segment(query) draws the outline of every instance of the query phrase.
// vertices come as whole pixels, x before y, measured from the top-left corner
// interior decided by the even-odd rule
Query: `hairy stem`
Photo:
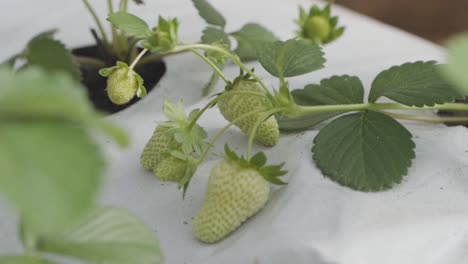
[[[279,112],[283,111],[283,109],[281,108],[276,108],[261,114],[258,118],[251,130],[249,136],[247,147],[246,156],[247,160],[250,160],[251,157],[252,147],[254,140],[255,136],[260,125],[268,118],[272,115]]]
[[[256,80],[264,90],[267,94],[273,96],[270,91],[263,82],[254,72],[241,62],[240,58],[236,55],[222,48],[216,46],[205,44],[193,44],[189,45],[181,45],[175,48],[178,50],[186,50],[195,49],[210,50],[222,53],[224,55],[230,59],[236,64],[244,71],[246,72]]]
[[[127,12],[128,10],[128,0],[121,0],[119,7],[120,11]]]
[[[248,113],[242,115],[236,118],[231,122],[227,125],[221,130],[216,135],[210,143],[208,148],[207,149],[201,156],[198,161],[199,165],[204,160],[206,156],[211,150],[215,144],[227,131],[231,126],[235,125],[235,124],[243,119],[255,114],[260,114],[264,112],[260,111],[256,110],[258,111],[252,111]]]
[[[229,81],[224,74],[217,66],[217,65],[204,55],[195,49],[191,48],[190,51],[199,57],[203,60],[219,75],[222,80],[227,84],[229,83]]]
[[[231,91],[228,93],[224,93],[218,96],[211,101],[200,110],[195,117],[191,122],[188,127],[188,129],[194,128],[193,127],[199,119],[207,110],[215,105],[221,100],[232,96],[239,95],[246,95],[264,97],[263,93],[244,91]]]
[[[148,50],[149,49],[143,49],[138,55],[129,67],[130,70],[133,70],[135,66],[136,66],[139,61],[144,55]]]
[[[396,103],[371,103],[369,104],[356,104],[334,105],[307,106],[294,105],[292,109],[288,109],[288,110],[292,116],[300,116],[313,113],[334,112],[364,111],[369,110],[379,111],[384,110],[437,110],[460,111],[468,111],[468,104],[458,103],[449,103],[431,106],[417,107],[407,106],[402,104]]]
[[[105,62],[99,59],[94,58],[90,57],[80,56],[75,56],[74,58],[77,63],[81,65],[90,65],[95,66],[100,68],[104,68],[106,66]]]
[[[382,111],[381,112],[383,113],[394,118],[398,119],[407,120],[418,121],[434,123],[461,123],[465,122],[468,123],[468,116],[466,117],[450,117],[428,116],[423,116],[404,114],[399,114],[390,112]]]
[[[88,0],[82,0],[88,10],[91,14],[101,34],[102,39],[104,43],[107,47],[109,44],[109,42],[106,33],[102,24],[97,15],[97,14],[93,8],[90,4]]]

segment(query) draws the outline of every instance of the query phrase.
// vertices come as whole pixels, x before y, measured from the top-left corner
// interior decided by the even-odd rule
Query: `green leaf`
[[[44,237],[38,241],[38,249],[45,252],[58,254],[77,258],[87,262],[99,264],[157,264],[162,263],[163,259],[158,241],[155,237],[152,230],[127,210],[108,207],[104,207],[92,213],[80,223],[61,235],[48,237]]]
[[[257,59],[256,49],[265,43],[278,41],[279,39],[270,31],[264,27],[258,24],[250,23],[243,26],[239,31],[232,33],[232,36],[235,37],[238,43],[236,50],[234,52],[240,57],[242,61],[248,61]]]
[[[110,14],[107,20],[115,27],[121,30],[127,34],[127,35],[132,36],[136,38],[146,38],[151,36],[152,32],[148,25],[145,21],[138,17],[132,14],[120,11]]]
[[[45,121],[25,120],[23,121],[7,121],[0,123],[0,167],[2,172],[0,176],[0,190],[19,210],[27,227],[35,231],[47,233],[59,230],[63,227],[79,217],[93,206],[104,166],[104,162],[98,149],[84,129],[63,121]]]
[[[122,130],[105,123],[101,118],[94,110],[87,98],[84,87],[69,76],[62,73],[47,73],[33,67],[15,74],[7,70],[0,70],[0,120],[14,120],[27,118],[44,119],[56,119],[69,121],[88,126],[100,128],[123,144],[127,141]]]
[[[200,16],[201,17],[209,24],[217,26],[224,28],[226,24],[226,20],[225,19],[218,10],[215,9],[208,1],[204,0],[192,0]]]
[[[307,106],[331,105],[346,104],[359,104],[363,103],[364,97],[364,89],[361,81],[358,77],[352,76],[344,75],[342,76],[331,76],[333,77],[321,81],[320,85],[314,84],[307,85],[304,89],[292,91],[292,96],[297,104]],[[278,116],[278,121],[281,132],[299,132],[309,129],[318,124],[337,115],[341,114],[341,112],[328,112],[326,113],[313,113],[298,117]]]
[[[285,42],[280,41],[272,43],[266,43],[260,47],[257,51],[258,58],[263,67],[271,74],[277,77],[292,77],[302,75],[323,68],[325,60],[324,55],[319,45],[305,40],[300,40],[292,39]]]
[[[416,106],[420,107],[425,105],[432,106],[435,104],[441,104],[453,101],[461,95],[442,78],[438,71],[436,62],[432,61],[425,62],[419,61],[412,63],[407,63],[399,66],[395,66],[380,73],[373,82],[369,97],[369,102],[373,103],[383,96],[405,105],[412,106]]]
[[[32,39],[29,43],[25,52],[25,56],[28,62],[27,66],[37,66],[42,68],[47,71],[54,72],[64,72],[70,75],[76,80],[81,80],[81,74],[78,65],[74,60],[73,56],[69,50],[59,41],[52,39],[49,34],[44,33],[39,36]]]
[[[231,43],[229,39],[229,35],[226,33],[221,29],[216,28],[212,27],[207,27],[203,32],[202,38],[201,38],[203,43],[208,44],[218,43],[226,46],[229,48],[231,47]]]
[[[315,138],[312,150],[314,160],[325,176],[338,183],[356,190],[365,191],[379,191],[387,189],[400,182],[407,173],[415,154],[414,150],[415,146],[410,133],[402,125],[392,118],[379,112],[367,112],[351,114],[336,119],[323,128]]]
[[[468,66],[468,34],[464,34],[453,39],[449,41],[447,46],[448,50],[448,65],[442,65],[441,70],[442,75],[447,78],[447,80],[454,84],[463,95],[468,95],[468,76],[467,72]]]
[[[141,0],[133,0],[133,2],[139,5],[142,4],[143,4],[145,3]]]
[[[37,257],[23,256],[9,256],[7,257],[0,257],[0,264],[54,264],[54,263],[47,260],[39,259]]]

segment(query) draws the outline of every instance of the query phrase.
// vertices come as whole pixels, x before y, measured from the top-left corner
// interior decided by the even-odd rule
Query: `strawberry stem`
[[[223,73],[217,66],[217,65],[204,55],[195,49],[193,48],[189,48],[190,51],[199,57],[207,63],[223,80],[227,85],[229,82],[229,81]]]
[[[453,122],[456,123],[460,122],[461,123],[468,122],[468,116],[460,117],[445,117],[425,116],[412,115],[404,114],[398,114],[390,112],[382,111],[380,112],[383,113],[394,118],[399,119],[417,121],[435,123],[449,123]]]
[[[216,46],[205,44],[191,44],[189,45],[181,45],[176,48],[177,51],[183,50],[198,49],[215,51],[221,53],[230,59],[236,64],[243,70],[246,72],[256,80],[268,95],[273,96],[271,92],[270,91],[259,77],[251,70],[245,65],[243,64],[238,56],[225,49]]]
[[[148,50],[149,49],[143,49],[138,55],[129,67],[130,70],[133,70],[135,66],[136,66],[138,62],[144,55]]]
[[[264,97],[263,93],[244,91],[231,91],[228,93],[224,93],[220,95],[219,95],[207,104],[199,111],[195,117],[187,127],[190,131],[193,127],[201,116],[210,108],[217,104],[220,100],[236,95],[249,95],[253,96]]]
[[[246,157],[247,161],[250,161],[251,155],[253,142],[259,126],[268,118],[272,115],[276,113],[281,112],[285,110],[284,108],[276,108],[269,111],[267,111],[261,114],[258,118],[251,131],[250,132],[247,146]]]
[[[94,9],[90,4],[88,0],[82,0],[84,4],[92,16],[101,34],[102,39],[107,48],[109,44],[109,42],[106,33],[103,26],[96,13]]]

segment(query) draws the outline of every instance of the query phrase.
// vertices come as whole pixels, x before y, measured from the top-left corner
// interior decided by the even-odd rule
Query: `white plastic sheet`
[[[210,69],[193,56],[187,54],[167,59],[168,73],[157,89],[140,103],[110,118],[129,130],[132,141],[131,147],[122,151],[109,142],[102,140],[109,166],[102,196],[102,203],[124,206],[132,210],[154,229],[160,240],[168,264],[285,264],[364,264],[368,263],[391,264],[462,264],[468,261],[468,132],[464,127],[451,127],[404,122],[405,126],[413,133],[417,146],[414,163],[403,183],[388,191],[377,193],[363,193],[344,188],[323,177],[312,161],[310,151],[316,131],[282,137],[278,146],[272,149],[255,148],[266,151],[271,161],[286,161],[288,185],[275,190],[267,207],[224,241],[214,245],[206,245],[194,240],[191,231],[191,221],[202,201],[210,169],[217,159],[213,156],[199,168],[184,201],[175,184],[159,182],[140,168],[138,158],[145,143],[152,133],[157,121],[164,120],[161,111],[163,97],[167,96],[173,100],[183,99],[190,109],[201,107],[208,101],[200,96],[201,87],[210,74]],[[367,87],[378,72],[395,64],[418,60],[442,59],[443,50],[437,46],[344,9],[337,7],[336,12],[347,27],[347,31],[342,39],[326,48],[327,68],[318,72],[290,80],[291,86],[299,88],[334,74],[359,75]],[[0,35],[10,37],[8,42],[2,41],[1,60],[16,51],[36,32],[58,26],[61,30],[59,36],[70,46],[77,46],[92,42],[87,30],[92,22],[79,1],[46,0],[40,1],[16,0],[3,3],[0,12]],[[270,28],[280,37],[285,39],[293,36],[298,4],[309,6],[311,1],[262,0],[248,1],[211,0],[227,17],[229,31],[237,29],[247,21],[259,22]],[[148,1],[145,7],[133,8],[133,13],[142,14],[149,22],[156,23],[156,14],[181,17],[182,40],[189,42],[197,40],[204,24],[188,0]],[[0,254],[20,251],[14,220],[4,208],[0,213]],[[201,122],[212,136],[226,123],[214,108]],[[228,141],[238,152],[245,150],[246,137],[233,127],[218,146]],[[258,64],[252,64],[271,87],[278,82],[261,70]],[[101,14],[105,14],[105,1],[95,1]],[[226,71],[233,78],[238,71],[233,65]],[[51,8],[62,12],[50,12]]]

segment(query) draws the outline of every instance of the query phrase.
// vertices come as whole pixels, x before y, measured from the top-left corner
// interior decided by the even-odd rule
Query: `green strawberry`
[[[268,110],[269,105],[269,101],[266,96],[263,98],[258,96],[244,95],[234,95],[218,102],[218,106],[222,115],[230,122],[243,115],[255,111]],[[279,130],[277,121],[275,117],[271,116],[259,126],[255,137],[257,141],[266,146],[272,146],[276,145],[279,139]],[[241,76],[234,81],[234,83],[230,86],[228,86],[225,93],[228,93],[232,91],[246,91],[262,93],[261,89],[255,81],[245,79],[245,76]],[[235,125],[241,129],[244,133],[249,134],[260,115],[258,114],[253,114],[235,123]]]
[[[171,181],[178,182],[184,177],[187,164],[186,160],[182,160],[169,154],[167,157],[162,158],[160,162],[153,167],[153,172],[156,177],[163,181]]]
[[[173,136],[168,134],[169,127],[165,126],[158,125],[155,130],[152,136],[146,145],[140,157],[140,162],[143,168],[147,170],[152,170],[162,159],[165,154],[171,151],[171,147],[175,146],[180,145]]]
[[[138,88],[138,83],[136,79],[128,69],[122,68],[114,71],[109,77],[107,81],[107,93],[109,98],[114,104],[121,105],[128,103],[134,96],[135,98]]]
[[[343,27],[338,27],[338,17],[331,15],[331,5],[329,4],[322,9],[317,5],[312,6],[308,12],[304,8],[300,7],[299,19],[297,22],[300,27],[298,33],[298,37],[312,41],[318,44],[327,44],[339,38],[344,32],[345,28]]]
[[[243,157],[239,157],[226,146],[227,158],[215,165],[211,172],[208,183],[208,190],[204,201],[193,222],[193,229],[195,237],[201,241],[208,243],[214,243],[224,238],[238,228],[242,223],[262,209],[268,201],[270,192],[270,182],[278,184],[285,184],[277,178],[283,175],[287,172],[280,170],[283,165],[273,166],[264,166],[266,162],[266,158],[263,153],[259,153],[252,157],[251,161],[246,161]]]
[[[143,84],[144,81],[140,75],[128,67],[128,65],[124,63],[119,61],[116,66],[101,69],[99,72],[101,76],[107,77],[107,94],[111,102],[118,105],[122,105],[128,103],[133,97],[137,96],[141,98],[146,95],[146,90]]]

